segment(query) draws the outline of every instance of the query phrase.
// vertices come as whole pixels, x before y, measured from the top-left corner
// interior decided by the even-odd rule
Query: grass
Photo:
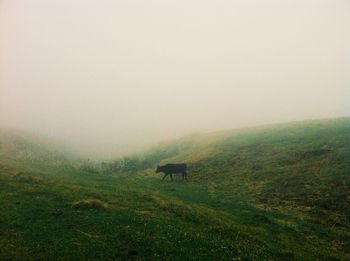
[[[162,162],[188,161],[190,181],[184,184],[178,176],[173,183],[169,181],[162,182],[152,168],[140,169],[131,173],[118,173],[100,174],[83,172],[58,155],[64,164],[58,164],[53,153],[45,164],[40,160],[42,153],[35,161],[35,155],[31,154],[31,161],[19,158],[14,159],[8,154],[0,157],[0,249],[0,259],[9,260],[126,260],[350,260],[349,188],[350,152],[350,119],[337,119],[275,126],[190,137],[177,141],[175,145],[184,148],[175,153],[163,154]],[[183,147],[180,142],[192,143]],[[157,148],[150,153],[157,156]],[[161,148],[172,147],[171,143]],[[22,140],[21,149],[26,146]]]

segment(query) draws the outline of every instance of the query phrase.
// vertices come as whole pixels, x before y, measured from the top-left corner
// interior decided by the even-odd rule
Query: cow
[[[182,178],[183,180],[187,180],[187,174],[186,169],[187,171],[187,165],[185,164],[165,164],[167,165],[159,166],[158,164],[156,171],[156,173],[162,172],[164,173],[164,177],[162,178],[162,182],[168,174],[169,175],[170,175],[171,180],[173,181],[172,173],[173,174],[182,174]]]

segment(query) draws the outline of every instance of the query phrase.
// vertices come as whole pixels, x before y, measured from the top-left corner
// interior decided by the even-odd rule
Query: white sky
[[[350,116],[350,0],[199,0],[154,1],[136,0],[0,0],[0,125],[35,131],[64,139],[73,145],[105,155],[125,153],[162,140],[177,137],[190,132],[219,130],[258,124],[329,117]]]

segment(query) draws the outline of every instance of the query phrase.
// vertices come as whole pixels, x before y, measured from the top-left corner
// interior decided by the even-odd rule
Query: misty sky
[[[76,146],[105,155],[126,153],[165,139],[175,138],[191,132],[212,131],[268,123],[331,117],[350,116],[350,0],[170,0],[0,0],[0,125],[34,131],[65,140]]]

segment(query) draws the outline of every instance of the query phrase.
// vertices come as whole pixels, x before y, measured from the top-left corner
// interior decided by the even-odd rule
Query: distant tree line
[[[179,144],[176,146],[171,146],[163,148],[156,149],[142,155],[128,156],[115,160],[109,162],[95,163],[90,160],[82,161],[80,169],[87,172],[94,173],[119,173],[136,172],[145,169],[155,167],[162,160],[168,158],[173,157],[177,155],[182,151],[190,147],[192,144]]]

